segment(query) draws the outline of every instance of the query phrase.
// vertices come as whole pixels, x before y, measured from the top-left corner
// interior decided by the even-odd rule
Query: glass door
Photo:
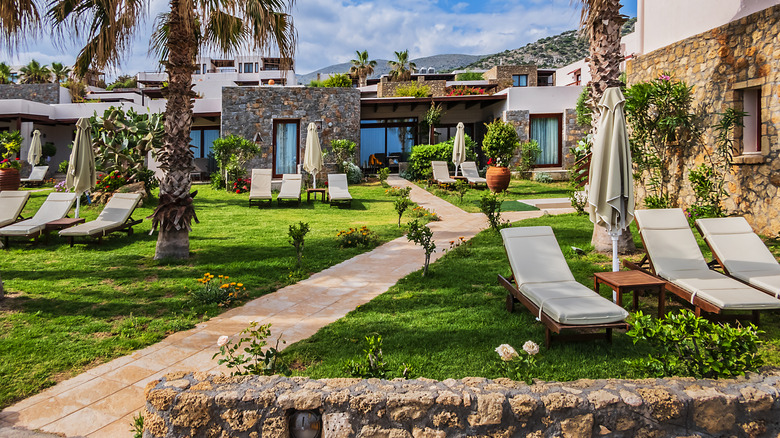
[[[297,173],[299,136],[299,120],[274,120],[274,168],[273,172],[275,177],[279,177],[283,174],[292,174]]]
[[[555,167],[561,165],[562,142],[561,133],[562,115],[558,114],[543,114],[539,115],[530,115],[530,138],[537,141],[541,149],[541,153],[536,162],[536,166],[541,167]]]

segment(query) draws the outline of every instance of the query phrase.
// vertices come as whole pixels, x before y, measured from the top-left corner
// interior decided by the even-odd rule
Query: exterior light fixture
[[[321,437],[322,427],[322,422],[321,417],[316,411],[295,411],[290,415],[289,426],[289,430],[292,438],[317,438]]]

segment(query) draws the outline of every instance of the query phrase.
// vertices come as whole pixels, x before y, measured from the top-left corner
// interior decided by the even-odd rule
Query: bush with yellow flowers
[[[341,248],[354,247],[361,245],[368,247],[378,243],[378,237],[376,233],[372,231],[366,226],[363,226],[359,228],[350,228],[346,230],[337,231],[336,238]]]
[[[416,206],[410,211],[409,215],[413,218],[420,218],[430,222],[431,221],[439,221],[440,219],[437,214],[433,211],[425,208],[421,206]]]
[[[221,307],[228,307],[234,302],[240,299],[248,296],[245,286],[241,283],[230,281],[230,277],[221,275],[215,276],[209,273],[205,273],[202,278],[195,279],[202,287],[196,289],[191,292],[192,299],[202,304],[217,304]]]

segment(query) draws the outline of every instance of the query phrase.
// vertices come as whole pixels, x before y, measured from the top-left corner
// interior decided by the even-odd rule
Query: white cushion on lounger
[[[486,179],[479,176],[478,170],[475,162],[471,161],[461,163],[461,168],[463,175],[467,178],[468,182],[473,184],[480,183],[486,183]]]
[[[294,199],[299,200],[301,196],[302,179],[300,174],[283,174],[283,178],[282,183],[279,194],[276,199]]]
[[[60,231],[59,234],[63,236],[88,236],[109,231],[124,224],[131,215],[141,198],[141,194],[135,193],[116,193],[110,199],[96,220],[71,227]]]
[[[37,233],[43,230],[47,223],[56,220],[64,218],[67,214],[75,202],[76,198],[76,194],[72,193],[50,193],[47,198],[33,217],[29,219],[1,228],[0,229],[0,235],[15,236],[25,236]]]
[[[330,201],[345,201],[352,200],[352,197],[348,190],[347,174],[328,174],[328,193]]]
[[[446,162],[442,161],[432,161],[433,177],[436,182],[442,184],[452,184],[456,183],[456,180],[450,177],[448,167]]]
[[[562,324],[582,325],[606,323],[620,321],[628,317],[628,312],[576,281],[566,281],[564,282],[536,283],[524,284],[520,287],[520,291],[533,302],[544,313],[554,320]]]
[[[21,213],[30,196],[30,191],[9,191],[0,191],[0,227],[14,223]]]
[[[271,169],[253,169],[252,172],[249,200],[272,200],[272,195],[271,187],[272,183],[272,174]]]

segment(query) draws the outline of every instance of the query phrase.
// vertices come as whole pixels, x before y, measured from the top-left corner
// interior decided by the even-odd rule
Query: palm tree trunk
[[[192,201],[190,173],[192,169],[193,153],[189,146],[193,109],[192,75],[195,68],[195,58],[197,51],[195,32],[196,21],[191,0],[170,0],[171,9],[169,25],[169,54],[166,66],[169,82],[166,94],[165,129],[164,145],[158,156],[164,176],[160,184],[160,204],[154,214],[154,220],[159,223],[160,229],[156,249],[155,259],[168,258],[184,259],[189,257],[189,232],[191,228],[191,219],[195,219]]]

